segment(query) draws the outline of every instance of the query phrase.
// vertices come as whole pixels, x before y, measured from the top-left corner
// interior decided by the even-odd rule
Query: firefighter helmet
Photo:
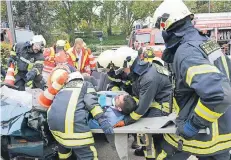
[[[69,77],[67,81],[68,82],[72,81],[70,80],[76,80],[74,79],[78,80],[76,79],[81,80],[83,81],[84,79],[80,72],[77,71],[69,74]]]
[[[166,30],[173,24],[178,21],[181,20],[190,15],[193,15],[189,10],[186,5],[181,1],[183,0],[164,0],[160,5],[155,11],[153,19],[153,24],[155,27],[160,29],[163,30],[163,29]]]

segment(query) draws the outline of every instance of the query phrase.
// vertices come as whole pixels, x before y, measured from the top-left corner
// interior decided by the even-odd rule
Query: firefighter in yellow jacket
[[[163,136],[165,140],[162,145],[162,150],[156,159],[173,160],[186,160],[191,154],[196,155],[199,160],[230,160],[229,150],[231,149],[231,80],[231,62],[229,58],[221,52],[219,45],[195,29],[191,21],[193,15],[182,1],[178,0],[165,0],[156,10],[154,16],[155,22],[155,26],[163,30],[162,33],[165,43],[166,48],[161,59],[168,63],[172,63],[172,66],[175,77],[175,94],[176,101],[179,106],[180,110],[178,117],[176,121],[177,127],[177,135],[173,134],[167,134]],[[199,134],[199,129],[206,129],[207,127],[210,130],[211,134]]]
[[[105,134],[113,134],[113,128],[104,116],[103,111],[99,105],[97,100],[95,100],[92,92],[96,92],[95,91],[91,83],[84,81],[82,75],[78,72],[73,73],[69,74],[69,78],[64,86],[58,93],[55,97],[51,106],[48,111],[48,124],[52,134],[58,143],[58,153],[60,159],[72,159],[72,153],[76,153],[75,154],[78,160],[97,160],[97,152],[94,146],[94,139],[91,131],[88,125],[88,119],[89,113],[98,121],[102,128]]]

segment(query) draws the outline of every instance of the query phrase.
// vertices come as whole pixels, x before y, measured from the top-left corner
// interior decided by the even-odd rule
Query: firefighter
[[[82,39],[81,38],[77,38],[76,40],[75,38],[75,43],[74,47],[70,48],[67,52],[69,54],[68,63],[73,66],[82,73],[85,73],[91,75],[92,70],[94,70],[96,66],[96,62],[93,56],[88,50],[84,48],[83,43],[84,43]]]
[[[161,66],[155,63],[152,64],[148,62],[142,61],[139,57],[133,56],[129,53],[127,54],[118,54],[113,58],[118,61],[114,61],[115,65],[119,68],[116,72],[122,71],[128,74],[129,77],[132,81],[132,87],[134,98],[137,100],[138,108],[128,116],[125,116],[124,120],[120,121],[115,127],[119,127],[123,126],[128,125],[137,121],[142,117],[158,117],[170,114],[170,109],[169,102],[171,94],[171,84],[168,75],[169,75],[168,70]],[[152,155],[146,155],[146,151],[144,154],[147,159],[155,159],[155,152],[152,148]],[[161,138],[161,136],[154,136],[153,138],[157,146]],[[135,150],[135,155],[140,155],[140,153],[144,148]]]
[[[166,0],[157,8],[154,14],[155,26],[161,29],[166,48],[161,59],[168,63],[172,63],[172,66],[175,77],[175,95],[176,101],[180,108],[180,111],[177,120],[177,134],[165,134],[162,149],[157,158],[168,160],[177,160],[179,159],[186,160],[191,154],[196,155],[199,160],[230,160],[229,151],[231,148],[231,123],[230,119],[231,115],[231,62],[226,55],[222,54],[221,50],[218,44],[199,32],[193,25],[191,21],[193,17],[192,13],[188,9],[186,5],[181,1]],[[198,134],[200,129],[206,129],[206,128],[210,130],[210,134]]]
[[[76,68],[72,66],[67,63],[67,58],[68,56],[64,50],[61,50],[57,53],[56,54],[54,58],[54,61],[56,65],[56,66],[51,72],[48,77],[47,83],[49,87],[49,84],[50,86],[52,82],[59,76],[64,72],[68,72],[69,74],[75,72],[76,72]]]
[[[14,46],[15,48],[14,52],[11,52],[10,56],[8,60],[8,65],[9,67],[11,63],[16,63],[15,84],[17,86],[19,86],[19,90],[23,91],[24,89],[25,91],[25,85],[29,87],[34,87],[43,89],[45,83],[43,83],[42,73],[43,67],[44,58],[42,52],[43,54],[43,49],[46,44],[46,42],[42,35],[35,35],[32,39],[32,41],[24,43],[18,43]]]
[[[48,124],[52,134],[58,143],[58,154],[60,159],[73,159],[71,156],[73,151],[76,156],[78,160],[97,160],[97,152],[94,146],[94,139],[91,131],[88,125],[88,116],[90,111],[93,118],[97,120],[103,130],[105,134],[113,134],[113,128],[108,121],[104,115],[102,109],[98,103],[97,99],[94,99],[94,93],[95,91],[92,85],[88,82],[84,81],[82,75],[78,72],[74,72],[70,74],[66,84],[64,86],[56,95],[51,106],[48,111]]]

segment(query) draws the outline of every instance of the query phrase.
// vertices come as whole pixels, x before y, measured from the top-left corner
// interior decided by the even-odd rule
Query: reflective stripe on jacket
[[[176,89],[175,98],[180,108],[179,117],[176,122],[180,124],[189,119],[197,126],[200,128],[210,128],[210,134],[199,134],[191,140],[187,140],[173,134],[165,134],[164,137],[166,141],[174,147],[178,148],[179,140],[183,142],[181,147],[183,151],[189,152],[196,155],[212,155],[221,153],[230,150],[231,146],[231,83],[230,79],[231,75],[231,61],[226,56],[222,54],[221,50],[215,42],[210,41],[205,37],[200,35],[197,30],[191,30],[184,34],[184,40],[177,50],[174,58],[173,67],[176,77]]]
[[[75,148],[91,145],[95,142],[94,141],[92,134],[88,125],[88,117],[90,112],[94,118],[102,115],[103,111],[101,107],[97,105],[90,106],[86,106],[84,102],[84,95],[95,90],[90,83],[81,81],[71,81],[65,85],[63,89],[56,95],[50,108],[48,112],[48,121],[49,127],[54,137],[58,142],[66,147],[71,147],[69,148],[77,147]]]

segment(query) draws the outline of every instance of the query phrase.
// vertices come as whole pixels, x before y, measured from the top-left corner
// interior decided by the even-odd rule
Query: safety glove
[[[190,121],[192,120],[187,120],[186,122],[181,124],[182,125],[178,125],[176,133],[177,135],[181,136],[186,139],[189,139],[197,135],[199,131],[199,127],[198,129],[194,124],[193,126],[193,122]]]
[[[122,127],[125,126],[125,122],[122,120],[123,121],[119,121],[116,125],[115,123],[114,128],[118,127]]]
[[[34,79],[37,74],[36,70],[33,69],[27,73],[26,76],[27,81],[29,81],[34,80]]]
[[[100,118],[99,117],[98,122],[100,125],[105,134],[114,134],[113,128],[109,122],[106,118]]]
[[[14,64],[15,63],[15,59],[11,57],[9,57],[7,61],[7,65],[9,68],[12,62]]]

